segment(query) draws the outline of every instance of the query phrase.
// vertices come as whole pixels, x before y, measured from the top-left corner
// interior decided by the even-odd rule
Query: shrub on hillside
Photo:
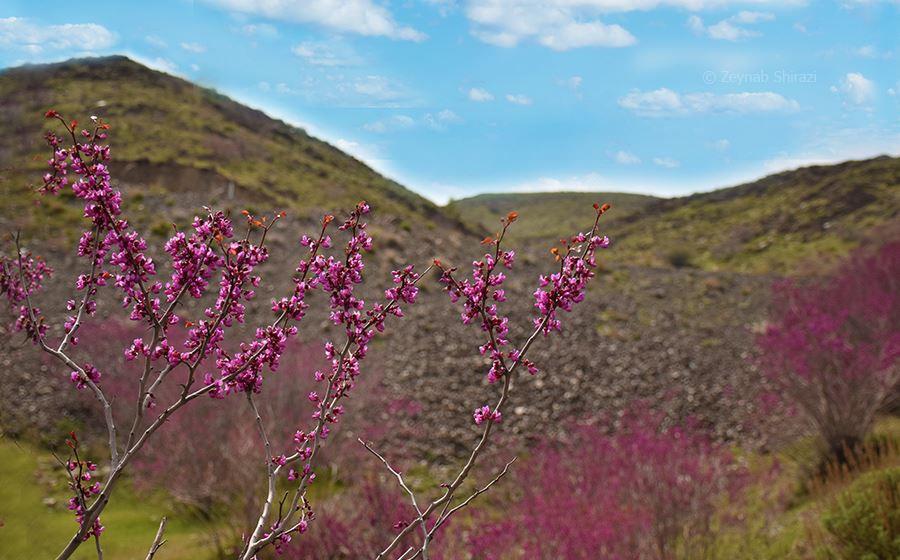
[[[868,473],[862,476],[837,498],[832,506],[822,516],[822,524],[830,536],[829,543],[818,550],[821,559],[860,560],[890,560],[900,558],[900,467]]]
[[[746,470],[737,464],[728,449],[711,441],[702,429],[690,422],[671,426],[662,415],[638,407],[623,416],[611,432],[606,432],[595,426],[582,426],[572,431],[572,438],[563,444],[547,442],[539,446],[518,470],[516,476],[519,495],[511,508],[504,505],[501,519],[491,520],[487,513],[469,537],[473,558],[497,559],[558,558],[591,560],[600,557],[613,560],[639,558],[666,560],[679,557],[695,558],[701,556],[711,542],[717,510],[723,500],[739,491],[746,481]]]
[[[665,255],[666,261],[672,266],[676,268],[686,268],[694,266],[694,262],[693,257],[689,251],[685,249],[676,249],[669,252]]]
[[[798,408],[818,431],[833,456],[846,460],[847,452],[856,448],[870,430],[876,413],[896,396],[900,374],[900,241],[885,245],[873,255],[857,254],[832,276],[814,281],[786,280],[774,285],[771,323],[758,339],[765,375],[774,388],[773,394],[790,407]]]

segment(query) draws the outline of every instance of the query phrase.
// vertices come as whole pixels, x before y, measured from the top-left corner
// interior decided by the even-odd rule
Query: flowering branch
[[[155,433],[177,412],[202,395],[220,400],[242,392],[253,414],[265,454],[266,489],[256,522],[239,553],[240,560],[251,560],[271,544],[278,552],[296,534],[304,533],[315,516],[306,494],[316,477],[319,455],[333,427],[345,413],[344,400],[353,392],[371,341],[386,328],[388,317],[403,318],[403,306],[416,303],[419,281],[434,267],[441,270],[441,281],[453,301],[463,300],[462,323],[479,323],[486,337],[479,351],[490,359],[488,382],[502,382],[496,404],[478,407],[472,418],[483,430],[466,461],[439,496],[424,507],[399,471],[369,445],[362,443],[391,472],[410,499],[417,515],[376,558],[386,558],[411,531],[421,530],[421,545],[408,548],[400,558],[428,557],[428,545],[447,520],[505,477],[515,458],[487,484],[461,500],[455,497],[486,447],[509,396],[512,376],[521,365],[534,375],[538,367],[526,357],[538,334],[548,335],[561,329],[558,310],[568,311],[581,300],[593,274],[595,249],[608,246],[608,238],[597,235],[599,218],[609,207],[596,205],[597,215],[589,234],[579,234],[566,241],[563,253],[554,249],[560,270],[541,279],[535,297],[534,329],[518,349],[509,344],[507,319],[496,305],[505,301],[503,268],[512,268],[516,253],[500,248],[505,234],[518,215],[509,213],[500,233],[483,241],[494,249],[473,265],[472,278],[461,279],[438,261],[419,274],[412,265],[392,272],[392,283],[381,302],[368,304],[354,292],[363,279],[364,255],[373,248],[365,220],[370,205],[361,201],[336,228],[348,237],[342,255],[328,254],[333,242],[328,232],[335,218],[326,214],[317,235],[300,238],[305,252],[297,265],[289,294],[270,303],[274,319],[256,328],[248,339],[233,342],[227,334],[245,321],[246,306],[255,298],[261,279],[254,270],[268,260],[267,235],[285,213],[259,218],[243,212],[247,224],[246,235],[235,238],[231,216],[208,209],[193,220],[190,231],[175,231],[164,247],[172,269],[168,279],[158,281],[156,265],[146,253],[147,243],[121,215],[121,193],[110,186],[108,124],[94,117],[92,130],[81,130],[52,110],[45,117],[61,122],[72,140],[69,147],[51,131],[45,136],[53,152],[40,192],[51,196],[67,186],[84,204],[84,216],[91,223],[79,240],[77,254],[88,261],[75,282],[76,297],[67,301],[63,335],[57,345],[47,342],[48,325],[31,299],[52,271],[42,260],[23,250],[16,235],[14,260],[0,257],[0,293],[18,313],[16,328],[72,372],[68,375],[77,389],[89,389],[103,408],[110,456],[110,472],[102,483],[91,478],[96,465],[79,457],[74,432],[68,442],[75,459],[64,463],[74,495],[70,503],[79,527],[57,559],[68,559],[82,543],[93,537],[100,558],[101,517],[124,473]],[[295,431],[292,448],[276,456],[255,398],[269,372],[277,372],[289,339],[295,337],[308,308],[307,296],[317,290],[327,295],[331,321],[343,330],[343,344],[327,341],[323,347],[331,369],[313,374],[325,386],[306,395],[313,407],[309,427]],[[110,283],[119,291],[130,321],[144,324],[147,334],[124,345],[124,359],[141,363],[132,421],[123,445],[119,441],[113,408],[101,387],[102,373],[93,364],[79,361],[69,352],[79,344],[78,333],[85,321],[96,313],[100,289]],[[189,320],[181,316],[184,298],[202,299],[214,280],[218,277],[218,293],[199,319]],[[184,375],[176,396],[157,410],[157,401],[176,369]],[[166,522],[164,517],[146,558],[151,560],[162,545]],[[276,505],[276,490],[283,474],[290,485]],[[187,328],[186,338],[172,336],[174,324]]]
[[[534,321],[535,328],[521,348],[504,353],[500,348],[507,345],[508,318],[499,316],[496,302],[505,302],[505,293],[500,287],[505,279],[505,274],[494,272],[499,261],[507,268],[512,268],[515,256],[514,251],[502,251],[501,244],[509,227],[519,216],[513,211],[502,221],[503,227],[496,237],[487,237],[482,244],[494,245],[494,254],[486,254],[482,260],[473,262],[473,279],[457,280],[453,275],[456,269],[443,266],[438,260],[434,263],[442,272],[441,279],[453,302],[463,299],[462,322],[467,325],[479,316],[482,330],[487,333],[487,342],[480,347],[481,354],[490,356],[491,364],[487,379],[491,384],[502,379],[500,395],[493,408],[488,405],[478,408],[473,416],[476,423],[484,427],[480,438],[470,453],[467,461],[449,484],[441,484],[446,490],[420,513],[417,523],[406,524],[383,551],[376,556],[376,560],[385,558],[419,525],[426,527],[431,516],[441,507],[440,513],[411,557],[404,553],[401,558],[414,558],[420,554],[427,558],[427,548],[438,527],[461,507],[451,505],[455,493],[468,477],[488,442],[494,425],[502,420],[502,409],[509,396],[512,375],[521,363],[532,374],[537,373],[537,366],[525,357],[539,334],[547,335],[562,328],[557,315],[558,308],[569,312],[573,305],[583,300],[587,283],[594,275],[596,249],[609,247],[609,238],[597,234],[600,218],[611,206],[595,204],[596,216],[589,234],[577,234],[565,242],[565,251],[562,255],[557,248],[551,250],[560,264],[559,272],[547,277],[540,277],[540,287],[534,292],[535,306],[541,313]],[[468,503],[482,492],[477,492],[462,503]],[[506,359],[512,360],[512,365],[507,365]],[[497,479],[504,475],[508,465]]]
[[[285,214],[277,214],[270,220],[243,213],[248,225],[245,237],[235,240],[231,218],[208,209],[205,216],[194,218],[191,232],[176,231],[163,248],[171,259],[172,273],[168,282],[156,281],[156,266],[145,253],[147,244],[121,216],[121,193],[112,188],[108,169],[109,147],[104,144],[110,125],[93,117],[94,129],[78,131],[76,122],[68,122],[52,110],[45,117],[61,122],[72,141],[69,147],[51,131],[45,136],[53,152],[40,192],[51,195],[70,185],[75,197],[84,201],[84,215],[92,224],[79,241],[77,254],[89,260],[88,272],[78,276],[74,288],[84,294],[66,304],[73,313],[65,322],[62,340],[53,347],[46,341],[47,325],[30,298],[52,271],[43,261],[23,251],[16,236],[16,259],[0,259],[0,292],[20,314],[15,325],[44,350],[72,370],[71,378],[76,387],[90,389],[102,406],[109,436],[110,472],[104,483],[95,482],[88,488],[76,483],[75,511],[79,529],[57,558],[69,558],[84,540],[101,533],[100,517],[123,473],[153,435],[174,413],[201,396],[220,398],[243,391],[256,419],[266,451],[266,475],[269,489],[256,527],[241,557],[250,558],[267,545],[288,542],[291,533],[303,532],[312,516],[305,492],[315,477],[315,458],[332,425],[344,412],[341,401],[353,387],[370,340],[385,328],[387,316],[403,317],[400,305],[415,303],[419,274],[410,266],[392,273],[394,286],[385,291],[386,302],[366,308],[364,300],[353,296],[353,287],[362,282],[363,256],[372,246],[363,217],[370,212],[368,204],[360,202],[339,228],[350,236],[341,259],[322,254],[332,243],[327,231],[335,217],[324,216],[318,236],[300,239],[307,253],[297,266],[291,294],[271,303],[276,319],[233,349],[225,345],[227,331],[245,320],[245,303],[254,298],[260,279],[253,270],[268,259],[266,234]],[[276,371],[289,338],[295,336],[308,307],[306,294],[319,289],[329,295],[332,321],[343,326],[348,338],[339,354],[329,341],[325,351],[332,360],[332,374],[315,373],[318,381],[327,382],[323,399],[313,392],[309,398],[316,406],[313,430],[297,432],[295,451],[272,458],[271,445],[252,395],[262,390],[264,370]],[[143,360],[133,419],[124,446],[120,448],[111,404],[100,387],[101,372],[90,363],[80,363],[67,352],[78,343],[77,333],[86,318],[96,313],[98,291],[111,280],[123,293],[122,306],[130,309],[129,319],[147,324],[150,339],[136,338],[123,350],[126,360]],[[202,298],[215,274],[220,275],[218,296],[199,321],[183,320],[176,312],[185,297]],[[158,390],[178,367],[187,371],[179,395],[145,425],[146,411],[155,408]],[[295,463],[303,466],[300,473],[291,468],[287,478],[297,482],[289,507],[282,498],[277,519],[270,529],[277,476]],[[185,342],[172,338],[169,327],[182,323],[188,330]],[[161,544],[164,521],[147,556],[151,559]]]

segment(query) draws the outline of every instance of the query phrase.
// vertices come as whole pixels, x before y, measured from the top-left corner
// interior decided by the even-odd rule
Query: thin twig
[[[164,515],[161,520],[158,530],[149,550],[145,560],[153,560],[154,556],[159,549],[164,545],[166,541],[162,539],[167,523],[167,519]]]

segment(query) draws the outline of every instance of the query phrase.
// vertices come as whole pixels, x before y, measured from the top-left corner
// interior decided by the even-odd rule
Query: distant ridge
[[[640,197],[620,200],[617,211],[611,212],[606,226],[615,239],[615,250],[608,257],[620,262],[657,266],[688,266],[759,273],[784,273],[808,266],[811,261],[826,262],[842,256],[861,243],[878,244],[883,237],[900,234],[900,158],[883,156],[872,159],[806,167],[771,175],[750,183],[679,198]],[[535,221],[522,220],[519,234],[527,238],[541,237],[551,233],[564,236],[571,211],[591,200],[607,197],[616,206],[615,196],[598,193],[563,195],[556,193],[483,195],[452,202],[449,206],[467,220],[484,225],[500,217],[500,206],[525,208],[535,216]]]

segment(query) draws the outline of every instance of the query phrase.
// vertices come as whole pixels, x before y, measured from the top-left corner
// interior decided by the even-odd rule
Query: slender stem
[[[149,550],[145,560],[153,560],[156,553],[165,543],[166,541],[162,539],[167,523],[167,519],[164,515],[161,520],[158,530]]]

